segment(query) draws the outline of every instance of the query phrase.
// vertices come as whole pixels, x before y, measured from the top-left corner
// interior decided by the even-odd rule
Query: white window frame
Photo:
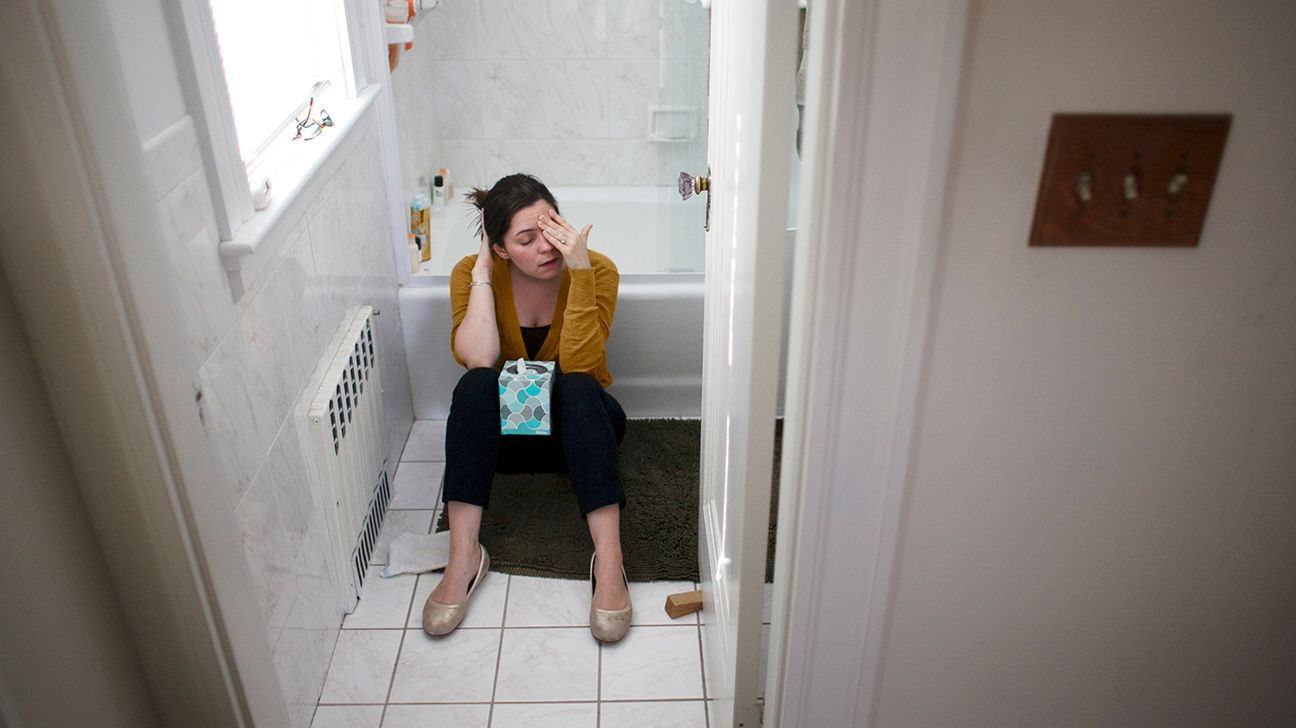
[[[381,10],[376,4],[350,0],[338,0],[339,28],[344,31],[342,89],[345,100],[339,105],[336,100],[327,107],[336,125],[307,149],[295,153],[292,170],[272,180],[271,205],[260,211],[254,210],[248,174],[240,152],[215,29],[207,0],[177,0],[171,19],[171,33],[187,105],[192,111],[207,174],[220,241],[220,251],[229,274],[233,297],[238,298],[254,277],[265,255],[257,255],[263,241],[273,238],[277,223],[302,211],[301,191],[339,145],[353,124],[376,98],[379,88],[370,80],[382,78],[374,72],[367,49]]]

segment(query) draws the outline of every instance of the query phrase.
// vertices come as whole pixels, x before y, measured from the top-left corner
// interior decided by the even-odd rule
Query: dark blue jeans
[[[626,430],[626,415],[618,402],[589,375],[581,373],[556,374],[551,391],[552,433],[546,436],[501,436],[497,370],[477,367],[463,374],[454,391],[446,431],[446,469],[443,494],[444,502],[456,501],[488,507],[494,473],[568,472],[583,515],[610,504],[626,505],[617,462],[617,450]]]

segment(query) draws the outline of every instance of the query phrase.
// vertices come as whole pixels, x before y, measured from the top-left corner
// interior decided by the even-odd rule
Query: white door
[[[710,164],[710,228],[707,238],[699,558],[704,599],[703,640],[707,687],[714,700],[711,728],[753,728],[761,723],[756,699],[760,660],[760,628],[766,553],[775,408],[781,338],[781,314],[789,165],[793,140],[795,57],[798,9],[795,0],[714,0],[712,11],[708,155]]]

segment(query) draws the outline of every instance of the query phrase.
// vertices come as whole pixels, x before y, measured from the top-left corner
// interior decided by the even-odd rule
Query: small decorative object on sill
[[[269,206],[271,199],[271,184],[269,178],[265,176],[261,176],[257,182],[251,189],[252,200],[255,211],[261,211],[265,209]]]
[[[317,137],[322,133],[325,127],[331,127],[335,124],[327,112],[322,107],[317,118],[312,116],[314,98],[312,95],[304,119],[296,119],[296,133],[293,140],[301,139],[308,141]]]

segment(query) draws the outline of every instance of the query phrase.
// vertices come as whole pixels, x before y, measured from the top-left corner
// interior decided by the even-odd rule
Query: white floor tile
[[[506,618],[506,627],[575,626],[588,626],[590,602],[592,595],[589,583],[583,580],[573,580],[512,576]]]
[[[442,462],[444,458],[445,420],[415,420],[401,457],[402,462],[417,461]]]
[[[444,637],[431,637],[418,629],[406,631],[406,638],[398,660],[390,698],[391,702],[488,702],[491,697],[497,659],[500,630],[457,630]]]
[[[495,701],[563,701],[596,700],[598,690],[598,644],[586,627],[550,629],[505,629],[495,696]]]
[[[319,706],[316,710],[311,728],[378,728],[382,719],[383,705],[364,705],[362,706]]]
[[[320,699],[320,703],[383,703],[387,697],[387,691],[401,640],[401,630],[341,630]]]
[[[389,505],[390,509],[432,509],[437,506],[439,491],[445,467],[444,462],[402,462],[398,467],[393,486],[393,495]]]
[[[395,510],[390,507],[384,518],[382,528],[370,559],[370,564],[384,565],[388,563],[391,540],[400,533],[407,533],[426,534],[430,532],[435,511],[430,509],[420,510]]]
[[[698,620],[697,613],[682,616],[673,620],[665,611],[666,598],[673,594],[694,591],[694,582],[684,581],[660,581],[658,582],[631,583],[630,588],[634,609],[632,625],[656,624],[665,625],[695,625]]]
[[[503,622],[505,599],[510,579],[509,575],[489,572],[471,598],[467,613],[459,628],[501,627]],[[418,583],[414,593],[413,606],[409,613],[408,628],[421,628],[422,609],[427,599],[442,577],[441,572],[428,572],[419,575]]]
[[[598,724],[598,707],[596,703],[531,703],[527,704],[495,704],[490,728],[595,728]]]
[[[602,725],[617,728],[707,728],[706,706],[702,700],[695,701],[627,702],[605,702],[600,705]]]
[[[698,628],[693,626],[633,627],[624,639],[617,643],[604,645],[602,653],[602,700],[675,699],[703,698]]]
[[[428,728],[432,726],[448,728],[487,728],[489,719],[490,704],[478,705],[388,705],[382,728]]]
[[[355,611],[345,617],[342,625],[344,629],[373,628],[389,628],[402,629],[405,625],[416,580],[414,575],[404,574],[389,578],[383,578],[380,573],[384,567],[380,565],[370,567],[365,580],[361,597]]]
[[[771,620],[772,608],[772,593],[773,585],[768,583],[764,585],[764,590],[762,614],[762,624],[769,624]]]

